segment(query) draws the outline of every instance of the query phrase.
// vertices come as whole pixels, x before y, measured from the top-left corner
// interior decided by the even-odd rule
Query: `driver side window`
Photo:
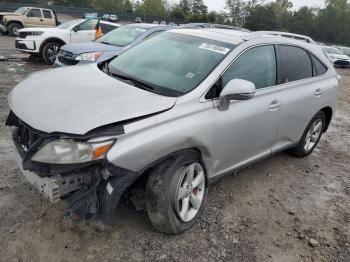
[[[39,9],[31,9],[29,12],[28,10],[27,17],[39,18],[42,18],[41,10]]]
[[[277,75],[277,71],[275,49],[272,45],[265,46],[255,47],[243,53],[230,67],[222,76],[222,86],[224,87],[227,83],[233,79],[241,79],[249,81],[254,83],[257,89],[259,89],[276,85]]]
[[[98,20],[96,19],[91,19],[89,20],[88,20],[84,22],[79,25],[79,31],[84,30],[95,30],[96,28],[96,27]]]

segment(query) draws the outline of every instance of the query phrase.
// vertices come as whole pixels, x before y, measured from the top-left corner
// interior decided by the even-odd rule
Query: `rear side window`
[[[310,55],[314,66],[313,75],[314,76],[319,76],[325,74],[327,71],[327,67],[320,62],[315,56],[311,55]]]
[[[279,59],[281,70],[281,83],[285,83],[299,80],[313,77],[313,68],[311,60],[309,54],[304,50],[298,47],[283,45],[279,45],[279,53],[280,57]]]
[[[43,12],[44,18],[51,19],[52,19],[52,16],[51,11],[47,10],[42,10]]]
[[[42,16],[40,9],[32,9],[27,13],[27,17],[30,17],[41,18]]]
[[[241,79],[253,82],[255,85],[256,89],[259,89],[276,85],[276,58],[274,46],[268,45],[270,46],[263,46],[257,47],[250,49],[241,55],[231,66],[224,74],[222,78],[222,86],[224,87],[227,83],[233,79]]]

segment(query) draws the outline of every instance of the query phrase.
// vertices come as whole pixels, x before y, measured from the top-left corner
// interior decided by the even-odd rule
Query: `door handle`
[[[317,88],[314,93],[315,96],[319,96],[323,94],[325,91],[323,89],[319,88]]]
[[[282,104],[279,100],[274,100],[274,102],[273,100],[269,106],[269,110],[274,110],[280,108]]]
[[[45,20],[41,19],[39,20],[42,22]]]

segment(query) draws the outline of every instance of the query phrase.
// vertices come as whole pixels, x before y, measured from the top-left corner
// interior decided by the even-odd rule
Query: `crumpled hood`
[[[84,43],[73,43],[67,44],[61,47],[61,50],[67,51],[77,55],[79,54],[93,52],[100,52],[113,51],[117,52],[121,51],[124,47],[121,47],[94,42],[88,42]]]
[[[176,98],[163,96],[152,93],[127,84],[109,76],[99,70],[96,64],[91,65],[70,67],[46,70],[32,74],[13,89],[8,98],[10,108],[17,117],[30,126],[35,129],[49,133],[54,132],[59,132],[82,135],[93,129],[109,124],[144,116],[169,109],[176,103]]]

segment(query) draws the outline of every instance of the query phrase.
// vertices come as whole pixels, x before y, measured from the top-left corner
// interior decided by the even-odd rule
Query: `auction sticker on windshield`
[[[198,48],[203,49],[219,53],[226,55],[230,50],[229,48],[221,47],[223,46],[219,46],[212,44],[204,43]]]

